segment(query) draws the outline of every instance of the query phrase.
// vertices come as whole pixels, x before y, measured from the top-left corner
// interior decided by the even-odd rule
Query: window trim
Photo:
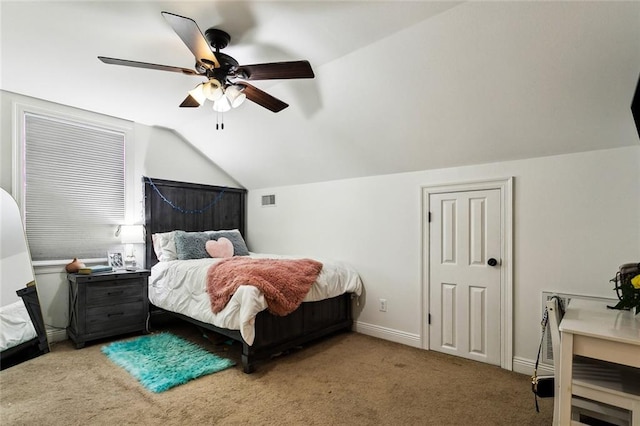
[[[73,122],[83,125],[98,127],[113,131],[124,133],[124,165],[125,221],[133,222],[135,215],[135,165],[134,146],[135,128],[133,122],[117,118],[58,104],[35,100],[31,102],[17,101],[12,102],[12,194],[18,205],[24,226],[26,221],[25,214],[25,178],[24,174],[25,162],[25,114],[32,114],[40,115],[54,119]],[[68,263],[68,259],[61,259],[57,261],[33,261],[34,266],[48,266],[64,264]],[[93,260],[101,261],[106,260],[106,255],[104,259],[87,259],[88,263]]]

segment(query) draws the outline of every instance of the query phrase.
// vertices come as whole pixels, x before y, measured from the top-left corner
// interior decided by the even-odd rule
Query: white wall
[[[127,162],[133,162],[132,172],[134,177],[127,179],[127,198],[133,200],[127,204],[127,220],[137,223],[144,223],[143,187],[142,176],[154,178],[227,186],[240,187],[238,183],[216,165],[203,156],[179,135],[167,129],[126,122],[128,126],[133,125],[133,141],[127,140],[127,145],[131,144],[133,149],[127,150]],[[15,127],[12,113],[15,102],[60,114],[67,114],[92,120],[103,120],[106,116],[5,91],[0,91],[0,142],[0,187],[12,194],[13,174],[13,137]],[[75,255],[70,253],[69,258],[57,262],[48,262],[44,265],[34,265],[36,278],[45,324],[51,327],[62,329],[68,325],[68,287],[64,267]],[[143,262],[144,256],[143,245],[136,248],[136,256],[139,262]]]
[[[539,335],[540,291],[548,290],[612,297],[614,292],[608,282],[620,264],[640,259],[640,146],[500,163],[344,180],[249,191],[247,240],[251,251],[313,255],[349,261],[361,272],[365,286],[357,321],[362,330],[375,330],[390,340],[419,345],[421,330],[421,186],[514,176],[514,357],[525,363],[535,357]],[[220,185],[239,186],[231,177],[203,157],[179,136],[169,130],[135,124],[134,135],[134,219],[142,213],[142,176]],[[67,289],[63,268],[64,263],[35,269],[46,324],[64,328],[68,320]],[[10,193],[12,184],[12,102],[31,102],[43,108],[92,114],[0,90],[0,186]],[[276,193],[277,207],[260,207],[260,195]],[[380,297],[388,300],[388,312],[379,312],[376,302]]]
[[[623,148],[499,163],[255,190],[249,192],[247,241],[250,251],[312,255],[344,260],[353,264],[361,274],[366,289],[356,321],[359,330],[404,343],[420,346],[422,309],[421,246],[421,186],[514,176],[514,370],[530,366],[536,355],[540,332],[541,292],[547,290],[615,298],[609,281],[622,263],[640,260],[640,146]],[[260,196],[275,193],[277,207],[260,207]],[[379,312],[376,302],[380,297],[388,300],[388,312]]]

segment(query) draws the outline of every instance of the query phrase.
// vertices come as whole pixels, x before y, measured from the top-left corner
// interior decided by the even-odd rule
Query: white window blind
[[[25,209],[26,231],[33,261],[46,260],[104,258],[110,248],[119,243],[114,234],[117,225],[123,223],[125,208],[124,148],[125,136],[123,132],[31,113],[25,113],[24,146]]]

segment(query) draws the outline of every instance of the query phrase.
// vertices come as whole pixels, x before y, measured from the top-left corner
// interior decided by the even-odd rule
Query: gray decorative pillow
[[[232,242],[234,249],[234,256],[245,256],[249,255],[249,252],[245,242],[239,230],[233,230],[207,231],[210,236],[210,239],[217,241],[219,238],[224,237],[228,239]]]
[[[174,237],[178,260],[198,259],[210,257],[206,251],[205,247],[206,243],[210,238],[208,233],[202,232],[195,232],[175,231]]]

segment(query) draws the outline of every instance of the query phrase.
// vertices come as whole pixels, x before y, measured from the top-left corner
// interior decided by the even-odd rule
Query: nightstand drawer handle
[[[116,313],[111,313],[107,314],[108,317],[115,316],[119,316],[124,315],[124,312],[120,312]]]
[[[122,290],[118,291],[108,292],[107,294],[108,296],[117,295],[123,294],[125,292]]]

